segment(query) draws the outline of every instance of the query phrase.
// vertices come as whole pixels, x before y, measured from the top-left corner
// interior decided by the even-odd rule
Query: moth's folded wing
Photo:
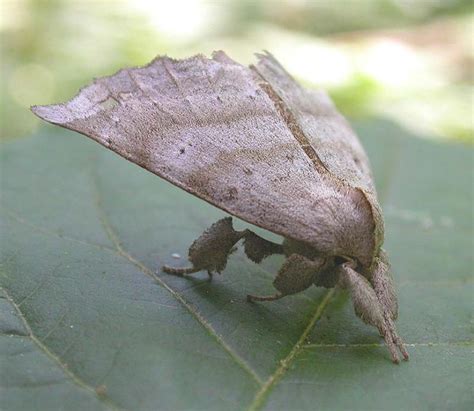
[[[323,90],[309,90],[302,87],[292,78],[270,53],[257,54],[259,60],[255,68],[264,79],[269,82],[275,91],[289,108],[311,144],[317,149],[320,159],[327,169],[340,178],[345,180],[354,185],[362,187],[368,191],[374,190],[369,161],[356,135],[342,115],[338,112],[328,95]]]
[[[336,177],[352,186],[362,189],[369,200],[377,227],[375,235],[379,244],[383,241],[383,222],[380,208],[379,208],[369,160],[357,136],[343,116],[338,112],[328,95],[323,91],[308,90],[302,87],[293,79],[270,53],[257,54],[258,60],[255,69],[272,87],[275,92],[291,112],[309,143],[318,154],[318,158],[329,172]]]
[[[86,135],[133,162],[234,215],[249,222],[285,236],[315,244],[321,249],[334,250],[345,247],[341,242],[348,225],[361,225],[359,236],[367,235],[367,228],[362,225],[367,213],[356,202],[345,201],[344,195],[325,183],[279,113],[271,99],[259,85],[259,78],[255,72],[233,61],[222,52],[218,52],[210,59],[200,56],[178,61],[166,57],[158,58],[145,67],[121,70],[115,75],[98,79],[91,85],[82,89],[76,97],[64,104],[34,107],[33,111],[43,119]]]

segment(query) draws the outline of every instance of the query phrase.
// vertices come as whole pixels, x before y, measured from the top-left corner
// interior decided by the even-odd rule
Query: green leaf
[[[358,130],[371,158],[386,216],[387,248],[390,254],[400,295],[399,331],[408,344],[412,360],[395,367],[375,330],[356,319],[346,293],[315,288],[273,303],[250,304],[245,301],[245,294],[272,292],[271,280],[283,259],[273,256],[259,266],[246,260],[241,250],[233,255],[225,272],[210,283],[205,272],[186,279],[166,275],[159,270],[162,264],[184,265],[188,246],[204,229],[225,214],[78,135],[46,127],[39,135],[2,144],[1,218],[0,319],[0,407],[6,410],[243,410],[327,410],[472,409],[472,331],[469,324],[472,307],[472,151],[467,147],[436,144],[405,136],[403,131],[383,120],[359,125]],[[269,239],[275,235],[261,231]],[[238,220],[237,227],[247,226]]]

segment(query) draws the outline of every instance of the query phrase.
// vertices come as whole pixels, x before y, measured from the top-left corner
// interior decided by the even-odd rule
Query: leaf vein
[[[144,274],[148,276],[165,289],[180,303],[184,306],[187,310],[204,328],[228,354],[236,364],[240,367],[260,386],[264,383],[255,370],[227,344],[224,340],[216,331],[209,322],[207,322],[200,312],[179,293],[172,288],[149,268],[130,254],[122,245],[120,239],[108,219],[102,205],[97,173],[92,172],[92,178],[95,188],[95,204],[99,212],[99,216],[101,224],[115,247],[117,253],[121,256],[140,269]]]
[[[21,319],[28,334],[27,337],[33,341],[42,352],[56,364],[71,380],[74,383],[82,389],[88,392],[101,401],[112,410],[117,411],[123,411],[123,409],[114,404],[110,398],[104,396],[98,397],[96,393],[95,388],[91,386],[70,370],[61,360],[56,354],[49,350],[49,348],[34,334],[32,329],[24,314],[5,288],[0,287],[6,298],[15,310],[20,319]]]
[[[284,359],[280,361],[280,365],[265,382],[254,398],[253,402],[249,406],[248,411],[255,411],[261,408],[271,390],[274,386],[284,375],[297,355],[303,347],[303,344],[312,329],[321,316],[324,310],[329,303],[335,292],[334,288],[328,291],[322,300],[317,306],[315,310],[303,332],[289,353]]]

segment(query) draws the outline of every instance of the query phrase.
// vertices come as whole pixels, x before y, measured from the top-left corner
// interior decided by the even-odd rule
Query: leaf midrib
[[[280,361],[280,366],[276,368],[274,372],[269,377],[261,389],[257,393],[248,410],[249,411],[256,411],[262,408],[271,390],[281,379],[287,371],[294,359],[305,346],[302,344],[309,334],[309,333],[323,313],[325,308],[329,305],[330,301],[334,294],[335,289],[331,289],[326,295],[317,307],[308,324],[305,328],[302,334],[285,358]],[[384,170],[386,176],[388,175],[391,177],[381,193],[378,197],[381,205],[385,203],[389,194],[390,186],[397,167],[392,164],[386,163]],[[400,141],[397,140],[397,155],[400,155],[401,147]]]
[[[93,168],[91,174],[94,191],[94,202],[98,212],[100,221],[103,228],[113,245],[116,253],[127,260],[138,268],[146,275],[151,278],[165,289],[180,303],[185,307],[188,311],[206,330],[230,356],[236,364],[240,367],[249,375],[261,386],[264,383],[253,368],[231,348],[217,333],[212,326],[205,319],[193,305],[184,299],[182,295],[177,292],[158,276],[149,268],[132,256],[123,246],[118,235],[110,223],[108,218],[102,205],[102,199],[99,187],[98,176]]]
[[[82,389],[93,395],[93,397],[98,399],[104,403],[109,409],[116,411],[126,411],[122,408],[117,406],[109,397],[103,396],[98,396],[95,389],[74,373],[64,364],[58,356],[48,349],[48,348],[34,333],[28,321],[18,305],[4,287],[0,287],[0,289],[4,294],[9,303],[11,304],[24,326],[27,333],[26,335],[22,335],[23,338],[28,338],[51,360],[69,377],[71,381]]]

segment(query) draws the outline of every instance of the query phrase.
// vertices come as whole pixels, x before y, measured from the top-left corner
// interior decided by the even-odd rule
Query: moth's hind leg
[[[390,267],[387,256],[382,249],[376,260],[371,282],[375,292],[384,312],[384,316],[388,325],[393,331],[392,333],[394,342],[399,348],[405,360],[409,360],[409,355],[405,347],[403,342],[396,332],[394,322],[398,316],[398,302],[392,278],[390,272]]]
[[[190,275],[199,271],[206,270],[212,279],[212,272],[220,272],[224,270],[229,256],[235,251],[235,245],[240,239],[245,238],[245,251],[247,256],[254,262],[259,262],[264,258],[272,254],[282,252],[281,246],[261,238],[249,230],[237,231],[233,229],[231,217],[226,217],[216,222],[203,233],[189,248],[188,257],[192,265],[190,267],[176,268],[164,265],[163,270],[167,273],[180,276]]]
[[[383,337],[392,357],[393,363],[398,363],[399,359],[397,349],[398,348],[406,360],[408,359],[408,354],[401,339],[398,335],[391,317],[389,313],[381,303],[374,289],[368,280],[362,275],[351,268],[350,263],[344,263],[338,267],[338,272],[341,286],[350,290],[355,312],[365,323],[377,327]]]
[[[321,258],[318,258],[311,260],[299,254],[291,254],[285,261],[281,267],[273,283],[278,292],[272,295],[265,296],[247,295],[247,300],[251,302],[254,301],[271,301],[279,299],[285,296],[300,292],[312,285],[321,269],[325,264],[325,260]]]

